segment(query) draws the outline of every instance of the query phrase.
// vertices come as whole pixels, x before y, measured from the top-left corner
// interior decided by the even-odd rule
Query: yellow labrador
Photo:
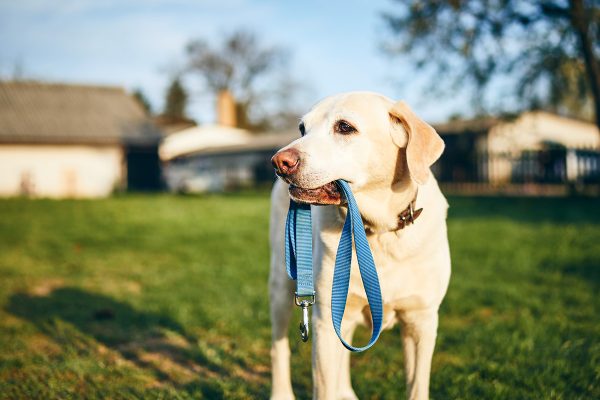
[[[320,206],[312,207],[313,217],[315,289],[317,296],[312,318],[313,344],[312,358],[314,395],[316,399],[357,399],[351,385],[349,353],[338,340],[332,325],[330,303],[335,255],[346,211],[341,194],[332,182],[340,178],[349,182],[359,206],[379,276],[384,304],[384,328],[389,328],[400,321],[403,343],[408,399],[428,399],[430,368],[438,324],[438,308],[446,292],[450,276],[450,257],[446,226],[447,203],[430,171],[430,167],[440,156],[444,148],[444,143],[433,128],[418,118],[404,102],[396,102],[375,93],[354,92],[329,97],[320,102],[302,118],[300,125],[301,137],[279,151],[272,161],[280,178],[273,188],[270,235],[271,249],[270,292],[272,331],[272,399],[294,399],[290,378],[288,328],[293,305],[294,284],[287,277],[284,262],[284,226],[290,197],[295,200]],[[354,257],[342,335],[349,342],[357,325],[371,323],[365,294]]]

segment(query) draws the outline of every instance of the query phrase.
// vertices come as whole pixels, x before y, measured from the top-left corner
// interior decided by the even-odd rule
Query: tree
[[[147,115],[151,114],[152,110],[151,104],[146,96],[140,88],[136,88],[133,92],[133,96],[136,100],[142,107]]]
[[[436,72],[451,76],[454,82],[470,83],[479,95],[495,77],[514,78],[513,93],[530,104],[535,104],[556,109],[569,104],[574,108],[592,99],[597,124],[600,129],[600,6],[597,0],[462,0],[393,0],[400,4],[398,11],[383,13],[384,21],[393,38],[385,47],[390,54],[409,53],[417,62],[418,66],[433,66]]]
[[[286,86],[292,85],[290,77],[285,85],[278,85],[278,79],[286,70],[286,62],[289,57],[288,52],[279,47],[264,45],[255,33],[239,29],[227,35],[215,46],[202,39],[193,40],[187,46],[187,72],[201,78],[204,87],[214,96],[224,90],[231,92],[236,102],[236,110],[238,125],[243,128],[256,131],[283,128],[282,124],[289,128],[290,119],[289,115],[294,114],[295,122],[290,126],[296,126],[298,115],[290,109],[292,102],[279,103],[275,105],[273,100],[279,96]],[[281,119],[284,114],[289,118]]]
[[[188,95],[181,82],[180,78],[176,77],[171,83],[167,91],[165,105],[163,115],[175,119],[186,119],[186,110]]]

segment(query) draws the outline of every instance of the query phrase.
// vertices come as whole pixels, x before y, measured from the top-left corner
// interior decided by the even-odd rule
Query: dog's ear
[[[416,116],[406,103],[399,101],[394,104],[389,112],[392,126],[391,131],[393,142],[400,147],[406,146],[406,156],[408,168],[411,177],[417,184],[424,184],[429,177],[430,171],[430,167],[441,155],[445,146],[443,141],[434,128]],[[408,136],[406,137],[400,128],[400,124]]]

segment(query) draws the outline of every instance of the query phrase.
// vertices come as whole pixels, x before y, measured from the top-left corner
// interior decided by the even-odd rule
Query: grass
[[[164,399],[226,399],[268,398],[269,388],[268,248],[267,235],[269,202],[265,192],[236,195],[188,197],[134,195],[94,201],[1,200],[0,208],[0,397],[12,399]],[[596,199],[450,198],[449,231],[453,261],[453,278],[441,311],[440,328],[432,369],[431,398],[440,399],[600,399],[600,299],[600,215]],[[356,394],[362,399],[396,399],[405,396],[399,328],[384,332],[375,348],[352,358]],[[294,387],[299,400],[310,397],[310,346],[299,343],[294,329],[292,340]],[[364,342],[369,334],[363,329],[356,340]]]

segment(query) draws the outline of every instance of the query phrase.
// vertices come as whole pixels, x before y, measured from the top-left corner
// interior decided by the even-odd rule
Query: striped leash
[[[347,201],[348,211],[344,224],[336,256],[331,300],[332,320],[335,332],[343,345],[349,350],[355,352],[360,352],[368,349],[378,340],[382,328],[383,312],[381,290],[375,265],[367,239],[362,220],[356,201],[348,183],[342,179],[335,182],[343,193]],[[289,278],[296,281],[295,304],[302,308],[303,319],[300,325],[301,339],[305,342],[309,339],[309,318],[308,311],[315,301],[315,297],[312,258],[312,222],[310,205],[302,204],[291,201],[286,221],[285,236],[285,245],[286,267]],[[366,294],[372,318],[372,334],[368,344],[362,347],[355,347],[345,341],[341,334],[341,326],[346,304],[351,270],[351,264],[353,247],[356,251],[360,274]]]

